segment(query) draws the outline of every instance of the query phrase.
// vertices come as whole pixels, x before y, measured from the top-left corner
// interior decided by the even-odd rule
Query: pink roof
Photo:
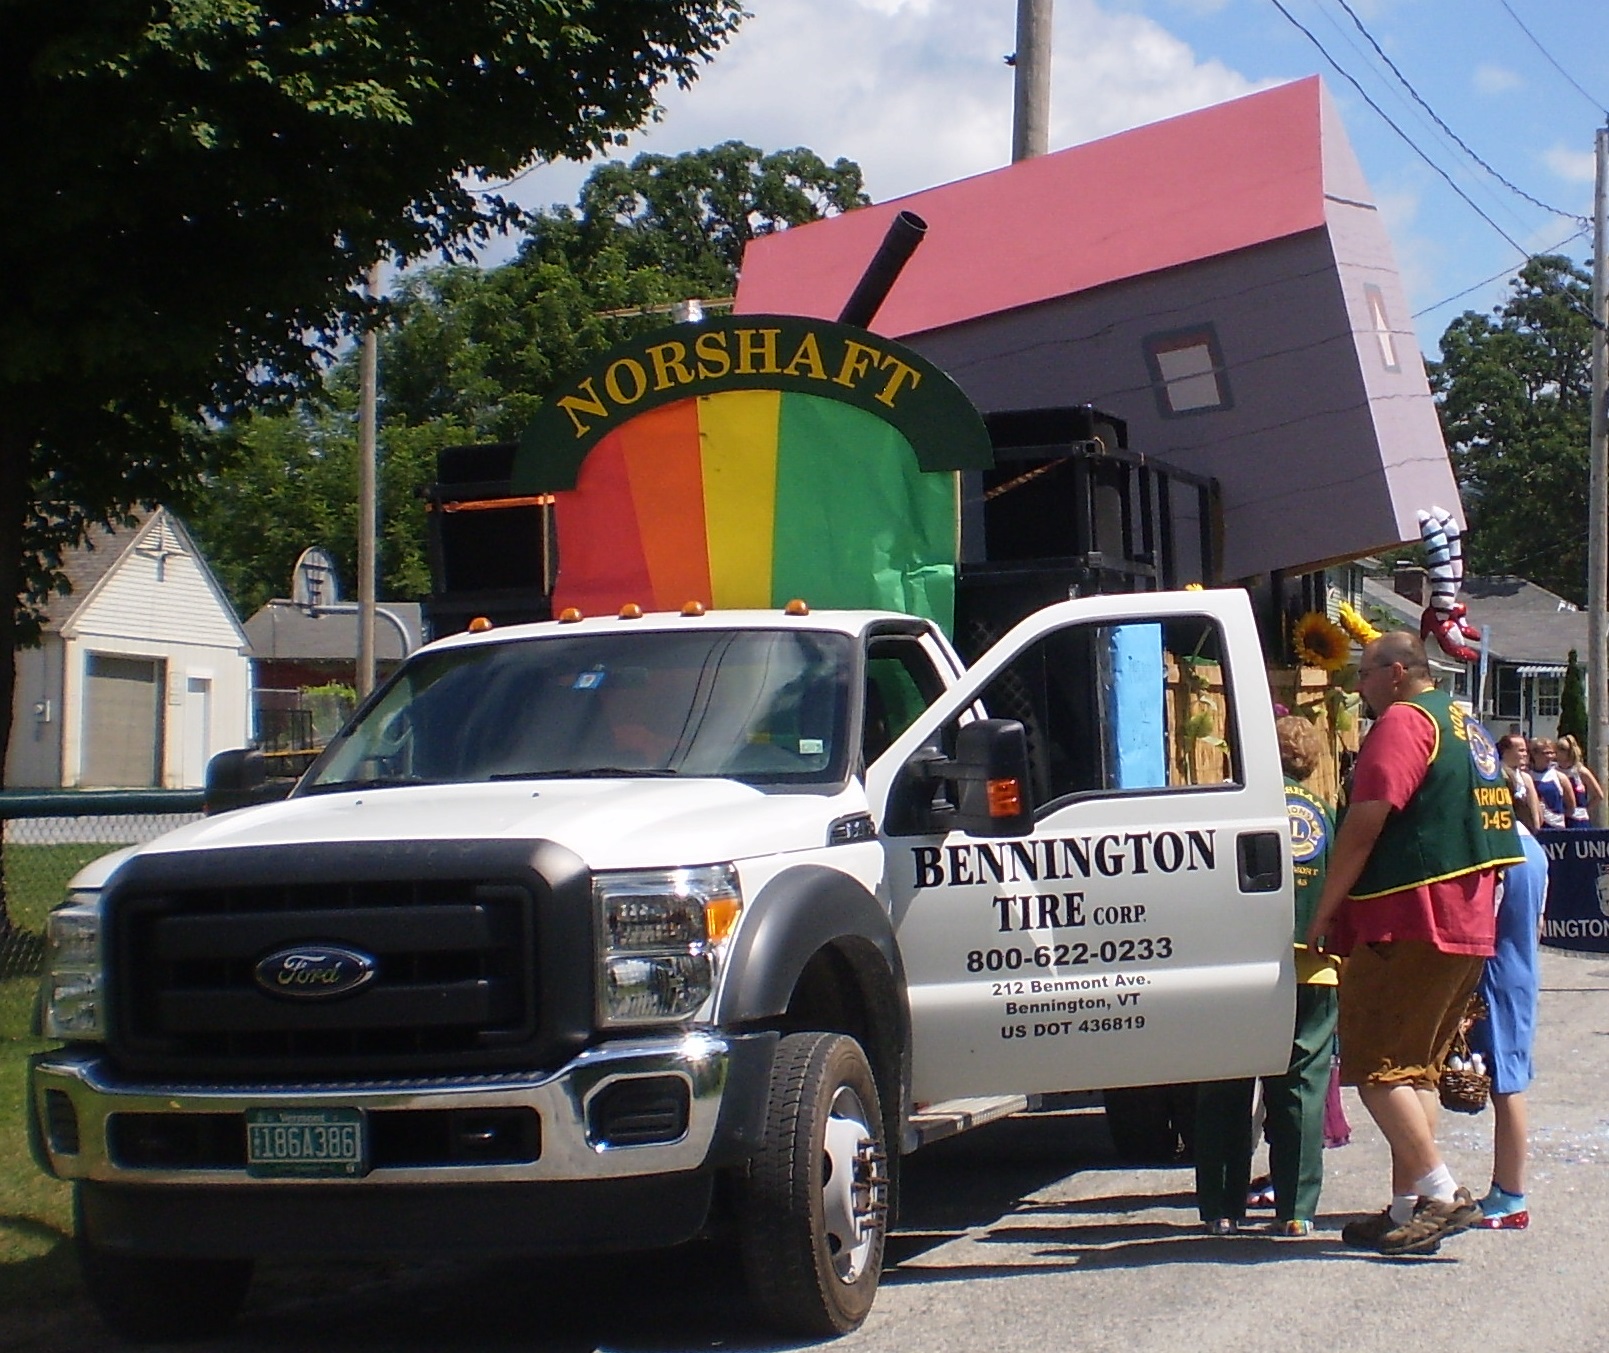
[[[1324,130],[1326,98],[1317,76],[754,241],[746,249],[735,309],[740,313],[783,313],[835,318],[898,210],[911,210],[927,221],[929,231],[874,320],[873,329],[889,337],[913,334],[1246,248],[1324,225]]]

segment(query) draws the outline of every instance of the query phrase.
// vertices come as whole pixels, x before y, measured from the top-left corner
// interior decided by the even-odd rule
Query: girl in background
[[[1566,828],[1574,815],[1576,804],[1573,788],[1556,764],[1554,742],[1545,738],[1534,738],[1528,743],[1529,767],[1541,808],[1542,825],[1544,829],[1555,830]]]
[[[1540,805],[1535,785],[1529,770],[1529,756],[1525,739],[1520,734],[1508,734],[1499,739],[1497,745],[1505,778],[1511,791],[1517,819],[1531,832],[1539,831],[1542,825]]]
[[[1575,797],[1575,806],[1568,823],[1572,826],[1588,827],[1592,825],[1591,813],[1605,797],[1600,783],[1584,763],[1579,742],[1573,735],[1567,734],[1556,740],[1555,747],[1558,769],[1569,782]]]

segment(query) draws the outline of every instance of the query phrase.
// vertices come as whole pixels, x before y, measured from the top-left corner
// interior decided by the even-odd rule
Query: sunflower
[[[1328,672],[1335,672],[1346,665],[1350,656],[1350,639],[1344,631],[1321,612],[1313,611],[1305,614],[1296,621],[1292,630],[1292,644],[1297,656],[1304,664],[1318,667]]]
[[[1340,625],[1353,640],[1360,644],[1367,644],[1379,638],[1381,632],[1376,628],[1359,612],[1345,601],[1338,603],[1337,616]]]

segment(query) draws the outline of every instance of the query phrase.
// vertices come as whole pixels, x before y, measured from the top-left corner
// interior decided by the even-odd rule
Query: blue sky
[[[1576,232],[1592,213],[1593,137],[1609,106],[1609,4],[1602,0],[1486,0],[1126,0],[1055,0],[1051,149],[1058,149],[1309,74],[1323,75],[1386,221],[1426,356],[1457,313],[1497,306],[1524,250],[1548,251]],[[1016,0],[749,0],[753,16],[690,91],[670,91],[661,121],[618,153],[675,152],[738,138],[768,150],[805,144],[827,158],[848,157],[863,166],[869,193],[879,201],[999,166],[1009,160],[1012,76],[1002,57],[1014,48]],[[508,193],[531,208],[572,200],[587,167],[554,164],[524,175]],[[1479,167],[1392,74],[1372,38],[1439,119],[1513,188]],[[1590,258],[1590,233],[1559,249],[1584,266]],[[1291,19],[1306,27],[1363,90],[1341,75]],[[1368,103],[1371,99],[1414,144],[1408,145]]]

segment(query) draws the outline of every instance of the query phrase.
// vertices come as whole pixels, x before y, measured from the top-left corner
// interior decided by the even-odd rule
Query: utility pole
[[[1592,402],[1590,423],[1588,633],[1588,656],[1585,664],[1591,765],[1599,775],[1609,773],[1609,651],[1606,647],[1606,605],[1609,601],[1609,493],[1609,360],[1606,345],[1606,277],[1609,267],[1609,127],[1596,131],[1595,223],[1592,304]],[[1603,825],[1604,807],[1600,805],[1596,825]]]
[[[1053,0],[1017,0],[1017,46],[1014,60],[1015,82],[1012,162],[1045,154],[1048,150]]]
[[[372,691],[375,683],[376,556],[377,494],[376,490],[377,354],[377,331],[372,323],[364,333],[360,353],[358,532],[358,629],[356,687],[360,701]],[[371,299],[379,298],[381,285],[380,264],[375,263],[367,274],[367,292]]]

